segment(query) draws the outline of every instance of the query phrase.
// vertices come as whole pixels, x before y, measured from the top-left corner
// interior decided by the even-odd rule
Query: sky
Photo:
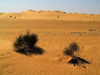
[[[29,10],[34,10],[38,11],[43,10],[51,10],[49,11],[53,10],[57,10],[62,11],[68,13],[76,12],[77,13],[93,14],[100,14],[100,0],[0,0],[0,12],[8,13],[13,12],[21,12]]]

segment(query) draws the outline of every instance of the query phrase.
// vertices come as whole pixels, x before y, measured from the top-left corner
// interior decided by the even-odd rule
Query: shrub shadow
[[[15,52],[23,54],[28,56],[32,56],[33,54],[37,55],[38,54],[42,55],[44,51],[42,48],[37,47],[33,47],[32,50],[27,51],[27,49],[26,51],[24,47],[24,49],[16,50],[15,51]]]
[[[91,64],[89,62],[82,58],[74,56],[74,58],[73,58],[67,63],[72,64],[75,66],[76,65],[80,66],[79,65],[87,63],[87,64]]]

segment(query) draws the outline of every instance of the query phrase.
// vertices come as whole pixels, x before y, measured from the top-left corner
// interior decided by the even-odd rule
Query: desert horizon
[[[34,10],[25,10],[27,11],[23,11],[19,12],[21,11],[17,12],[6,12],[7,13],[19,13],[28,12],[35,13],[33,12],[37,13],[35,12],[39,13],[43,12],[47,12],[56,13],[54,12],[60,13],[73,14],[90,14],[88,13],[83,13],[71,12],[67,13],[69,12],[65,12],[60,10],[38,10],[40,11]],[[100,15],[100,14],[96,14],[92,13],[91,15]],[[1,11],[3,12],[0,12],[0,13],[4,14],[5,12]]]
[[[91,21],[89,22],[94,21],[92,22],[96,21],[100,21],[100,14],[87,14],[81,13],[79,14],[75,12],[71,13],[66,13],[62,11],[53,10],[51,11],[42,11],[44,10],[39,11],[31,10],[27,10],[27,11],[16,13],[18,12],[14,13],[0,13],[1,17],[0,15],[0,18],[4,19],[2,18],[6,18],[8,20],[9,18],[9,20],[14,18],[17,19],[38,19],[51,20],[49,19],[54,20],[61,20],[76,21]]]
[[[0,60],[0,75],[100,75],[100,50],[100,14],[87,14],[74,12],[72,13],[66,13],[62,11],[55,10],[49,11],[42,11],[44,10],[39,11],[31,10],[26,10],[28,11],[9,13],[0,13]],[[29,29],[31,35],[32,33],[36,34],[37,36],[38,41],[36,42],[35,47],[36,50],[40,49],[43,50],[43,53],[37,54],[39,53],[35,54],[34,53],[29,56],[19,52],[19,53],[16,52],[14,47],[14,43],[19,36],[22,35],[24,36]],[[78,62],[74,62],[73,64],[72,57],[68,55],[64,55],[63,51],[64,51],[66,47],[70,47],[69,46],[72,42],[76,42],[78,45],[79,46],[79,50],[74,53],[74,58],[78,60]]]

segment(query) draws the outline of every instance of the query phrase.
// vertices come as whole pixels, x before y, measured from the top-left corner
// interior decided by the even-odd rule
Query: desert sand
[[[41,11],[29,10],[27,11],[15,13],[0,13],[0,75],[100,75],[100,14],[80,14],[73,12],[75,13],[67,13],[60,11],[52,10],[54,11]],[[38,35],[38,41],[36,44],[36,46],[43,49],[44,51],[42,55],[37,54],[37,55],[34,54],[30,56],[27,56],[23,54],[17,53],[14,50],[13,44],[16,39],[20,34],[24,35],[29,28],[30,32],[30,33],[34,33]],[[72,59],[70,58],[72,57],[63,55],[63,51],[71,42],[75,42],[79,45],[80,49],[79,51],[75,53],[75,56],[82,58],[89,62],[90,64],[85,63],[80,65],[81,66],[75,66],[72,64],[68,64],[68,61]]]

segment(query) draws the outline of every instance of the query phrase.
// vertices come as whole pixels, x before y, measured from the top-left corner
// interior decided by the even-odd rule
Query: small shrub
[[[74,56],[74,52],[79,50],[79,47],[77,43],[76,42],[72,42],[69,46],[70,47],[65,47],[65,49],[63,53],[66,55],[68,55],[72,57],[72,59],[68,61],[69,64],[73,64],[74,66],[78,65],[76,66],[80,66],[85,63],[90,64],[89,62],[82,58]],[[84,68],[86,68],[85,65]]]
[[[59,19],[59,16],[58,17]]]
[[[77,43],[76,42],[72,42],[69,46],[70,47],[65,47],[65,50],[62,52],[66,55],[70,55],[68,56],[74,57],[74,52],[80,49],[79,48],[79,47]]]
[[[34,46],[38,40],[37,37],[37,35],[35,34],[30,34],[29,30],[26,35],[22,36],[22,35],[19,36],[14,43],[14,48],[18,51],[16,52],[21,51],[27,54],[29,52],[34,52],[34,48],[36,48]]]
[[[14,18],[16,18],[15,16]]]
[[[11,18],[12,18],[12,16],[8,16]]]

